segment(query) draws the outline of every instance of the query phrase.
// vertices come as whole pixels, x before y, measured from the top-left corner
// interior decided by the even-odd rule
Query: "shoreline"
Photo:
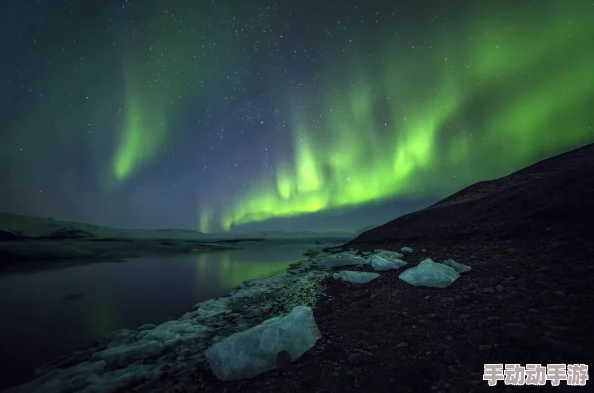
[[[319,249],[327,245],[335,245],[350,240],[346,238],[321,237],[313,238],[275,238],[236,238],[207,240],[201,239],[149,238],[132,238],[128,239],[104,238],[74,239],[30,239],[14,241],[0,241],[0,274],[5,270],[22,268],[29,265],[33,268],[38,268],[42,269],[55,267],[57,263],[67,266],[100,262],[118,261],[146,256],[162,256],[181,254],[196,254],[247,249],[254,247],[311,245],[313,249]]]
[[[58,392],[83,389],[83,380],[88,378],[107,391],[115,391],[137,380],[149,381],[172,373],[176,368],[183,369],[190,363],[204,363],[204,350],[222,338],[257,325],[271,317],[288,314],[295,305],[315,305],[319,295],[319,284],[330,274],[316,262],[327,253],[321,249],[306,251],[302,260],[291,264],[286,271],[266,278],[245,281],[226,296],[207,300],[196,304],[192,310],[182,314],[179,318],[158,324],[146,324],[133,329],[119,329],[108,334],[91,346],[62,356],[41,366],[35,371],[33,379],[23,384],[8,388],[5,392]]]
[[[206,365],[197,362],[183,373],[164,374],[152,381],[141,382],[123,391],[141,393],[191,392],[195,393],[244,392],[292,393],[303,392],[387,392],[416,393],[420,392],[479,393],[490,387],[482,378],[484,363],[543,363],[591,364],[592,336],[586,326],[594,327],[590,304],[591,292],[587,284],[593,280],[586,272],[594,273],[594,266],[586,265],[587,259],[580,249],[570,250],[555,244],[543,245],[539,242],[475,240],[471,243],[413,239],[388,243],[346,244],[345,249],[354,248],[357,255],[379,249],[397,251],[403,246],[411,246],[415,250],[404,257],[412,267],[426,257],[439,261],[450,258],[472,267],[472,272],[465,273],[448,288],[430,288],[413,286],[398,278],[403,269],[380,272],[381,276],[366,284],[350,284],[328,276],[320,282],[320,291],[313,313],[322,336],[312,348],[295,361],[285,370],[273,370],[249,379],[222,382],[217,379]],[[572,261],[561,279],[555,272],[564,257]],[[348,266],[348,270],[369,271],[369,267]],[[574,389],[562,384],[555,389],[561,392]]]
[[[186,392],[296,392],[361,391],[391,392],[397,385],[402,392],[432,391],[469,393],[482,391],[482,364],[495,362],[538,363],[588,363],[586,347],[590,338],[573,331],[570,339],[563,334],[581,325],[567,321],[587,306],[589,299],[576,293],[558,295],[564,287],[555,275],[545,276],[537,272],[538,281],[531,281],[532,261],[538,260],[541,271],[550,271],[568,251],[556,244],[537,247],[523,242],[474,240],[472,244],[412,240],[386,244],[368,243],[326,247],[317,254],[292,264],[285,272],[266,278],[246,281],[226,296],[201,302],[177,319],[113,332],[90,348],[67,355],[39,369],[33,381],[8,389],[5,393],[60,393],[68,391],[85,391],[153,393]],[[205,360],[204,351],[213,344],[235,333],[251,328],[272,317],[287,315],[294,305],[311,305],[322,338],[284,371],[273,370],[249,379],[221,382],[213,375]],[[333,269],[318,263],[335,252],[366,257],[381,250],[398,251],[404,245],[414,247],[404,258],[412,268],[425,258],[440,260],[452,258],[473,268],[447,288],[426,288],[411,285],[398,278],[403,269],[383,271],[377,279],[365,284],[353,284],[331,278]],[[588,280],[583,271],[576,268],[565,280]],[[370,271],[371,265],[337,267],[341,270]],[[593,321],[581,319],[581,323],[594,325]],[[501,266],[502,258],[509,263]],[[581,250],[575,249],[579,259]]]

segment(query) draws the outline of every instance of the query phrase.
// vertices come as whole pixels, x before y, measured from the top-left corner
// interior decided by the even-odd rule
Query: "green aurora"
[[[473,182],[505,175],[537,160],[593,140],[594,134],[592,116],[589,112],[594,99],[594,52],[588,49],[594,39],[594,6],[579,1],[572,7],[553,5],[545,7],[493,12],[486,8],[469,9],[464,23],[452,20],[437,24],[424,34],[405,39],[392,31],[379,32],[375,50],[379,55],[365,55],[365,43],[353,41],[349,51],[339,50],[321,66],[326,76],[313,90],[286,98],[284,103],[291,116],[292,150],[278,155],[274,171],[254,182],[251,188],[235,196],[230,204],[199,204],[199,229],[204,232],[227,230],[243,224],[361,205],[399,197],[426,195],[441,197]],[[126,114],[113,162],[113,174],[120,182],[130,178],[148,160],[159,155],[170,139],[171,128],[166,119],[174,118],[181,102],[190,94],[184,81],[189,73],[210,68],[193,59],[177,66],[178,75],[168,80],[179,94],[166,94],[156,86],[144,83],[149,77],[138,70],[131,72],[139,81],[129,80],[125,94]],[[165,39],[160,52],[175,51],[176,46],[168,47]],[[298,102],[311,102],[308,110],[294,109],[305,107]],[[187,58],[178,52],[168,59]]]
[[[504,175],[547,155],[551,155],[591,140],[594,134],[591,109],[594,96],[594,51],[585,49],[594,39],[594,26],[591,7],[587,9],[560,7],[542,11],[531,23],[515,15],[482,18],[485,22],[472,29],[462,26],[457,30],[445,29],[437,34],[441,39],[432,45],[406,46],[400,39],[383,43],[383,57],[365,62],[341,59],[341,64],[353,64],[351,78],[342,84],[350,87],[337,93],[336,86],[324,86],[318,93],[324,97],[320,112],[294,113],[292,127],[294,138],[291,166],[279,164],[274,175],[260,180],[250,192],[238,196],[233,205],[220,207],[220,226],[226,230],[238,225],[280,217],[287,217],[401,197],[425,194],[444,196],[470,183]],[[202,211],[200,229],[205,232],[212,228],[213,210]]]
[[[122,126],[118,131],[116,148],[113,160],[113,174],[118,181],[126,180],[171,144],[173,129],[172,119],[176,119],[182,110],[184,100],[192,99],[198,105],[201,91],[207,87],[205,82],[214,72],[214,67],[207,67],[204,60],[209,50],[204,50],[198,55],[188,54],[187,31],[171,29],[171,16],[167,14],[156,15],[154,24],[143,34],[136,34],[126,45],[127,51],[123,58],[122,74],[124,79],[124,120]],[[145,35],[156,37],[150,44],[145,41]],[[189,83],[195,79],[198,74],[199,84]],[[205,40],[194,43],[203,47]],[[199,25],[204,22],[198,19],[194,24]]]

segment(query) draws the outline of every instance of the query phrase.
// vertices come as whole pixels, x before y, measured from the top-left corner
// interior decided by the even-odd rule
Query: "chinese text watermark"
[[[484,369],[483,380],[488,381],[488,386],[493,386],[497,385],[498,381],[502,381],[506,385],[546,385],[548,380],[554,386],[559,386],[563,380],[569,386],[585,386],[589,379],[588,372],[588,365],[584,364],[548,364],[544,366],[540,364],[526,364],[525,367],[519,364],[484,364]]]

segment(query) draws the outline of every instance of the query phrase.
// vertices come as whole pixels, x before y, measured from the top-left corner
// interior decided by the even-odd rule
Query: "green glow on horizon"
[[[209,211],[199,211],[199,220],[200,224],[199,226],[200,232],[206,233],[208,232],[211,225],[211,215]]]
[[[292,125],[294,136],[291,170],[279,164],[273,177],[260,179],[250,191],[237,197],[231,206],[212,207],[202,229],[217,227],[228,230],[233,226],[280,217],[290,217],[328,209],[359,205],[388,198],[431,194],[444,196],[472,182],[505,175],[533,162],[540,157],[558,153],[594,139],[591,105],[594,97],[594,52],[586,50],[594,40],[594,6],[576,3],[574,7],[536,7],[522,17],[517,13],[492,16],[488,13],[469,19],[468,25],[443,30],[433,34],[439,40],[410,46],[399,42],[384,42],[382,57],[377,61],[358,62],[341,86],[348,86],[348,91],[337,94],[329,93],[336,85],[320,87],[323,111],[294,111]],[[354,63],[341,58],[335,66]],[[378,112],[386,112],[380,123]],[[213,222],[212,217],[219,217],[219,223]]]

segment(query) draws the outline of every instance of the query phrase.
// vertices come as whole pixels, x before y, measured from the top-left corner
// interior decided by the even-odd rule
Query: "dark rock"
[[[349,355],[347,359],[348,363],[355,363],[363,359],[364,355],[363,353],[359,352],[354,352],[350,354]]]

